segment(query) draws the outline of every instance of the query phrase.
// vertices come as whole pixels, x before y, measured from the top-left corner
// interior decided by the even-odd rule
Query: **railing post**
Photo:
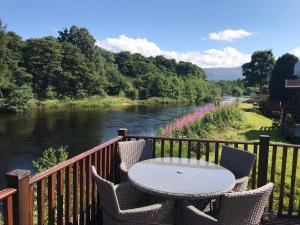
[[[7,185],[8,187],[17,189],[17,193],[13,196],[14,214],[14,225],[31,225],[30,222],[30,214],[31,216],[30,207],[30,197],[29,180],[30,174],[31,174],[29,170],[23,170],[17,169],[6,173],[6,179]]]
[[[258,159],[258,181],[257,186],[260,187],[266,184],[267,182],[267,178],[268,162],[269,148],[270,140],[270,136],[266,135],[261,135],[259,136],[260,142],[259,154]]]
[[[118,136],[122,136],[126,137],[127,136],[128,130],[127,128],[119,128],[118,131]]]

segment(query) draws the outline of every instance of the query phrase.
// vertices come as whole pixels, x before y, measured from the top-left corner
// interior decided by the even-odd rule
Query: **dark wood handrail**
[[[197,141],[204,142],[211,142],[216,143],[216,142],[220,143],[237,144],[259,144],[259,141],[243,141],[225,140],[209,139],[205,139],[187,138],[182,138],[170,137],[152,136],[131,135],[126,136],[126,137],[130,139],[131,138],[151,139],[160,140],[167,140],[180,141],[184,141],[199,142]]]
[[[13,188],[8,188],[0,191],[0,201],[6,199],[6,198],[11,196],[17,192],[17,190]]]
[[[35,175],[31,177],[29,182],[30,184],[31,185],[41,180],[46,178],[51,175],[59,171],[60,170],[65,168],[69,166],[94,153],[110,145],[123,139],[125,137],[121,136],[118,136],[104,143],[99,145],[80,154],[61,163],[45,171]]]

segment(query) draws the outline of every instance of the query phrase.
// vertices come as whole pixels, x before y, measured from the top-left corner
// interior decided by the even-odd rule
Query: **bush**
[[[232,91],[232,95],[237,97],[242,96],[243,92],[243,90],[239,87],[235,86],[237,87],[233,87]]]
[[[66,147],[62,147],[56,148],[51,147],[45,150],[44,150],[40,158],[39,157],[36,161],[32,161],[33,165],[37,170],[38,172],[42,172],[58,164],[67,160],[68,158],[68,154],[67,149]]]
[[[26,110],[27,109],[32,107],[34,103],[33,102],[33,94],[32,89],[31,87],[27,85],[24,85],[15,89],[10,93],[8,97],[5,101],[5,109],[9,111],[16,112],[22,112]]]
[[[47,99],[55,99],[57,97],[57,93],[55,92],[54,87],[50,85],[50,87],[49,85],[46,89],[46,93],[45,94]]]
[[[139,95],[139,93],[137,89],[133,88],[129,89],[126,93],[126,97],[127,97],[134,100],[138,99]]]

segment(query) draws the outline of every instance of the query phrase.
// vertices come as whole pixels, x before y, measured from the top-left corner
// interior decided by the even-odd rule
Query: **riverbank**
[[[184,98],[174,99],[170,98],[154,97],[144,100],[133,100],[125,97],[115,96],[92,96],[87,98],[81,99],[70,99],[36,100],[33,101],[29,110],[38,110],[58,108],[62,109],[75,108],[106,108],[123,107],[141,105],[148,105],[171,104],[185,104],[196,103]]]
[[[92,96],[87,98],[81,99],[59,99],[47,100],[37,101],[35,105],[36,105],[36,107],[31,109],[35,110],[53,108],[95,108],[102,107],[106,108],[113,107],[123,107],[137,105],[139,104],[138,100],[132,100],[125,97],[113,96]]]

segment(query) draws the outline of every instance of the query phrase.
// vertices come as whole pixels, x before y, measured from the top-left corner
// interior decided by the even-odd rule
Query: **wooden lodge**
[[[275,219],[271,224],[299,224],[300,210],[300,200],[299,196],[300,178],[298,162],[300,145],[280,144],[270,142],[270,136],[260,136],[260,141],[238,141],[198,139],[131,135],[127,135],[127,129],[120,129],[117,136],[108,141],[82,153],[41,173],[31,175],[30,171],[17,169],[6,174],[7,188],[0,192],[0,201],[4,201],[5,215],[5,225],[29,225],[36,224],[40,225],[47,224],[51,225],[76,224],[102,224],[100,202],[96,186],[92,179],[91,172],[91,165],[95,166],[98,172],[102,177],[115,183],[120,181],[118,150],[118,143],[127,140],[149,139],[153,140],[153,146],[152,153],[153,157],[181,157],[201,159],[217,163],[219,162],[222,145],[234,146],[246,151],[250,151],[258,156],[253,168],[249,188],[253,189],[262,186],[269,181],[275,183],[275,188],[269,200],[266,213],[275,214],[280,220]]]

